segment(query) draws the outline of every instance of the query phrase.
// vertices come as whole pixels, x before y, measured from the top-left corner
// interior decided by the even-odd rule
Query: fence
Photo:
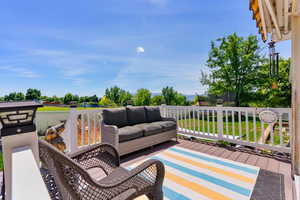
[[[171,106],[161,105],[161,114],[166,117],[172,117],[177,120],[178,128],[178,133],[199,138],[225,141],[237,144],[287,153],[291,152],[289,145],[291,128],[291,110],[288,108],[271,108],[278,116],[278,122],[271,124],[267,124],[261,121],[258,116],[260,112],[269,108],[239,107],[213,107],[191,106]],[[67,121],[65,133],[62,134],[67,145],[67,149],[72,152],[83,146],[89,145],[101,142],[101,131],[100,129],[101,109],[95,110],[71,110],[70,115]]]
[[[277,114],[278,120],[277,122],[271,124],[267,124],[260,120],[258,116],[260,112],[270,109],[268,108],[242,107],[213,107],[191,106],[161,106],[161,111],[164,116],[168,117],[172,117],[176,119],[178,124],[178,130],[180,134],[202,138],[226,141],[237,144],[272,150],[282,152],[290,153],[290,149],[289,144],[290,140],[291,120],[291,110],[288,108],[271,108],[271,110]]]

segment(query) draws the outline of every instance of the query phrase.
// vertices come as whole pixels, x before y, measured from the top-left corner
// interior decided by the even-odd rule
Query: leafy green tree
[[[164,97],[160,95],[155,95],[157,96],[153,96],[151,99],[151,104],[153,105],[157,105],[155,106],[161,105],[165,103],[164,98]]]
[[[0,97],[0,102],[6,101],[4,99],[4,97]]]
[[[79,99],[80,104],[81,103],[85,102],[89,102],[89,97],[87,96],[81,96]]]
[[[120,97],[121,97],[121,93],[124,91],[122,89],[116,86],[109,88],[107,88],[105,92],[105,96],[115,103],[116,104],[118,104],[118,106],[121,102]]]
[[[207,97],[205,96],[200,95],[196,94],[194,98],[194,104],[200,105],[200,102],[203,102],[207,100]]]
[[[9,93],[9,94],[4,96],[4,101],[21,101],[25,100],[25,95],[21,92],[16,93],[18,92],[11,92],[13,93]]]
[[[19,93],[16,93],[15,101],[24,101],[25,99],[25,95],[21,92],[17,92]]]
[[[71,93],[67,93],[64,97],[63,99],[63,103],[65,104],[69,104],[72,100],[73,102],[73,95]]]
[[[277,107],[291,107],[291,84],[289,81],[289,74],[291,63],[291,59],[285,59],[281,58],[279,61],[279,72],[277,76],[271,77],[269,67],[269,62],[267,62],[260,68],[257,76],[256,77],[257,85],[257,89],[255,95],[256,101],[254,106]]]
[[[63,103],[62,99],[58,97],[55,95],[53,97],[52,96],[53,102],[62,103]]]
[[[142,88],[138,90],[137,91],[137,92],[135,96],[134,97],[134,105],[139,106],[143,106],[150,105],[151,101],[151,93],[148,89]]]
[[[186,96],[183,95],[179,93],[176,93],[175,100],[175,104],[178,105],[185,106],[183,105],[188,105],[189,103],[187,100]]]
[[[97,96],[95,95],[89,97],[89,102],[97,103],[99,100]]]
[[[41,91],[37,89],[35,89],[29,88],[26,93],[26,100],[39,100],[41,96]]]
[[[99,102],[99,105],[102,106],[114,106],[115,105],[113,101],[111,101],[108,97],[104,96],[103,96]]]
[[[79,101],[79,96],[77,95],[73,95],[72,101],[80,102]]]
[[[168,105],[172,105],[176,104],[176,100],[177,92],[173,89],[175,88],[171,87],[168,86],[162,89],[162,95],[164,99],[166,104]]]
[[[246,105],[250,100],[255,87],[255,77],[262,61],[262,57],[260,54],[261,50],[259,46],[257,36],[250,36],[246,38],[240,37],[234,34],[218,39],[214,42],[211,43],[211,48],[207,62],[207,66],[211,69],[211,73],[209,75],[202,73],[201,83],[209,86],[209,93],[217,96],[221,96],[230,93],[234,94],[234,98],[235,106]]]
[[[132,104],[132,99],[133,97],[131,93],[127,91],[121,91],[120,98],[120,105],[125,106]]]

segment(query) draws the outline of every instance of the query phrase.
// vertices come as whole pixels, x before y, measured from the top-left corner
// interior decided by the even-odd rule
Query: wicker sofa
[[[118,150],[120,155],[124,155],[144,148],[148,147],[176,138],[177,132],[177,127],[176,120],[172,118],[165,118],[161,116],[159,107],[145,106],[147,107],[135,107],[131,106],[129,107],[120,108],[114,109],[104,109],[102,113],[101,130],[101,134],[102,142],[111,144]]]

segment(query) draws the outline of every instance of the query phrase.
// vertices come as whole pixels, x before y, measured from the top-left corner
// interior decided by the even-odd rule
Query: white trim
[[[32,151],[29,147],[13,149],[15,150],[12,154],[12,200],[34,199],[47,200],[51,200],[45,184],[41,176],[39,168],[35,161],[34,155]]]
[[[295,174],[294,179],[295,193],[295,197],[296,199],[294,200],[300,200],[300,176],[296,176]]]
[[[268,10],[270,14],[272,20],[275,27],[276,32],[277,36],[277,39],[280,40],[281,38],[281,32],[279,28],[276,16],[273,9],[272,5],[271,5],[269,0],[264,0],[266,4]]]
[[[289,10],[288,6],[289,8],[289,0],[285,0],[284,3],[284,21],[283,19],[284,23],[284,31],[286,35],[289,31],[289,13],[288,8]]]
[[[260,16],[262,24],[263,32],[266,38],[264,39],[267,39],[267,33],[265,19],[265,13],[263,7],[263,0],[259,0],[258,3],[259,4]]]

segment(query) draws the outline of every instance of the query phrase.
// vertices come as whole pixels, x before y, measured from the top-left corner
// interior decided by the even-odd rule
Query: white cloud
[[[143,47],[140,46],[136,48],[136,53],[139,54],[146,52],[145,51]]]
[[[36,73],[35,72],[23,67],[7,66],[0,66],[0,71],[4,71],[12,73],[14,73],[16,76],[26,78],[36,78],[40,76]]]

